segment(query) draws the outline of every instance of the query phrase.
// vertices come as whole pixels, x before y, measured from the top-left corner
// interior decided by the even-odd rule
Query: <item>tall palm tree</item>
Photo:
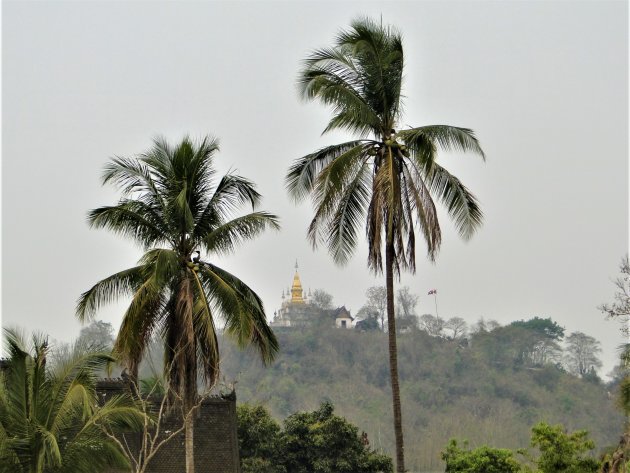
[[[438,149],[470,151],[486,159],[472,130],[444,125],[427,126],[398,130],[402,116],[403,49],[400,34],[392,28],[379,25],[366,18],[353,21],[349,30],[340,32],[333,47],[316,50],[307,58],[299,79],[302,95],[307,100],[318,100],[332,107],[333,116],[324,131],[343,129],[357,134],[356,140],[325,147],[294,162],[286,177],[287,188],[296,201],[312,195],[316,213],[308,229],[308,235],[313,245],[324,242],[335,261],[342,264],[348,260],[356,247],[359,229],[365,219],[369,251],[367,266],[377,274],[383,271],[382,251],[384,245],[390,365],[396,445],[397,472],[404,472],[402,418],[398,379],[393,278],[403,270],[415,271],[415,232],[417,227],[427,244],[429,259],[434,260],[440,245],[441,234],[434,198],[443,203],[462,237],[469,238],[481,224],[482,215],[476,199],[459,180],[436,162]]]
[[[272,360],[278,349],[278,343],[267,322],[261,299],[242,280],[211,262],[200,260],[200,250],[211,256],[230,253],[242,242],[255,237],[268,227],[279,228],[276,216],[263,211],[255,211],[260,195],[251,181],[230,172],[218,180],[212,163],[219,144],[208,136],[197,143],[186,138],[174,148],[162,139],[155,140],[152,148],[138,157],[113,159],[106,167],[102,183],[113,183],[122,191],[122,197],[117,205],[98,208],[89,212],[88,221],[93,228],[106,228],[135,240],[146,250],[137,265],[101,280],[79,298],[76,315],[83,321],[92,318],[101,305],[121,296],[132,296],[125,314],[113,349],[136,380],[138,365],[153,334],[160,334],[165,346],[165,369],[170,395],[184,403],[184,412],[190,412],[198,395],[197,381],[200,377],[208,386],[213,384],[219,373],[219,357],[215,317],[222,316],[227,334],[233,336],[240,346],[254,345],[266,364]],[[188,473],[193,473],[193,416],[188,414],[186,424],[186,467]],[[234,217],[234,213],[244,204],[252,205],[252,213]]]
[[[8,357],[0,373],[0,473],[33,473],[54,472],[89,473],[102,471],[107,467],[127,467],[128,463],[119,448],[102,433],[101,425],[107,423],[111,428],[138,429],[142,426],[143,415],[123,396],[113,397],[99,407],[95,390],[95,373],[113,359],[108,354],[82,349],[75,349],[69,356],[53,365],[47,364],[49,348],[46,338],[40,335],[33,335],[30,348],[18,331],[5,329]]]

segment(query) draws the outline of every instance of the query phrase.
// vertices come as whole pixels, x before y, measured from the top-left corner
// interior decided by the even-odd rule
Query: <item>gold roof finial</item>
[[[305,302],[304,300],[302,287],[298,272],[298,263],[296,258],[295,269],[295,274],[293,280],[292,286],[290,290],[291,298],[291,303],[297,303],[302,304]]]

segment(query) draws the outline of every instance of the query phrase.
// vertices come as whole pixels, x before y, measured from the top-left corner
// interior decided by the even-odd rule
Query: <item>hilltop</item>
[[[611,385],[604,385],[593,373],[579,377],[565,371],[554,356],[554,343],[545,333],[522,325],[515,324],[490,331],[483,330],[465,339],[449,339],[431,336],[416,328],[399,335],[399,363],[405,434],[405,451],[410,470],[433,470],[441,468],[440,452],[452,437],[469,440],[472,446],[488,443],[496,447],[517,448],[528,446],[531,426],[540,421],[564,424],[568,430],[587,429],[599,448],[615,444],[622,429],[623,415],[615,408]],[[282,347],[280,355],[270,367],[264,368],[252,353],[240,352],[230,343],[222,343],[222,371],[227,382],[236,381],[238,402],[264,404],[278,420],[298,410],[313,410],[325,399],[333,402],[337,412],[366,432],[373,448],[393,453],[393,442],[386,334],[380,331],[343,330],[320,325],[276,331]]]

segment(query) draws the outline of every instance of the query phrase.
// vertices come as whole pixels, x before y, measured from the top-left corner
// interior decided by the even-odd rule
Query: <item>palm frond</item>
[[[408,147],[417,150],[424,157],[430,156],[426,151],[427,145],[433,148],[438,147],[446,151],[454,151],[471,152],[478,155],[485,161],[485,155],[479,143],[472,130],[465,128],[443,125],[432,125],[403,130],[398,133],[399,137],[404,140]]]
[[[435,193],[445,206],[454,223],[457,230],[464,239],[469,239],[482,224],[483,214],[476,198],[461,182],[458,178],[449,173],[446,169],[435,163],[432,167],[430,172],[425,179],[430,190]]]
[[[136,404],[134,400],[127,394],[120,394],[109,397],[104,404],[99,407],[94,414],[90,416],[85,425],[77,433],[76,438],[80,438],[83,435],[89,435],[94,428],[99,428],[105,425],[115,432],[136,431],[142,429],[147,416]]]
[[[137,367],[146,346],[150,339],[155,327],[159,325],[165,315],[164,306],[167,296],[166,292],[180,272],[182,268],[181,256],[171,249],[155,249],[146,253],[140,261],[142,265],[142,283],[136,287],[130,304],[125,314],[113,349],[123,360],[133,372]]]
[[[405,202],[409,202],[410,210],[416,218],[427,246],[427,254],[430,260],[434,261],[441,244],[441,231],[435,204],[425,184],[419,174],[405,166],[404,173],[405,179],[404,186],[404,190],[406,194]]]
[[[132,293],[141,283],[143,279],[144,265],[138,266],[119,272],[100,281],[87,291],[82,294],[79,299],[77,304],[76,313],[77,318],[82,322],[91,320],[102,305],[113,302],[119,298]]]
[[[369,249],[368,260],[368,266],[377,273],[382,270],[382,244],[382,230],[385,229],[385,236],[390,236],[394,245],[395,254],[393,262],[396,273],[400,272],[400,266],[406,267],[406,261],[402,258],[404,251],[402,236],[404,229],[400,226],[404,224],[404,208],[401,200],[400,173],[397,168],[400,164],[390,149],[383,158],[381,164],[376,171],[372,181],[372,195],[368,212],[367,236]]]
[[[197,363],[202,367],[201,374],[203,379],[207,386],[212,386],[216,380],[219,374],[219,349],[216,330],[212,312],[202,282],[196,273],[194,273],[195,289],[196,298],[193,313],[193,323],[194,327],[197,351]]]
[[[138,159],[121,157],[117,157],[105,165],[102,181],[104,185],[109,183],[113,184],[122,191],[122,195],[126,197],[133,196],[146,196],[151,197],[149,201],[159,206],[163,210],[165,206],[157,184],[152,177],[150,168],[144,163]]]
[[[50,432],[44,429],[40,425],[36,429],[40,441],[43,445],[44,455],[44,464],[45,464],[52,468],[59,467],[62,463],[62,456],[59,445],[57,441],[57,437]]]
[[[299,83],[303,98],[311,100],[318,97],[324,104],[333,106],[334,116],[322,133],[337,129],[345,129],[358,132],[362,136],[379,131],[381,127],[381,122],[377,111],[373,110],[362,95],[360,73],[352,62],[352,58],[340,49],[321,49],[316,51],[305,61],[305,67],[300,76]]]
[[[393,28],[380,25],[368,18],[364,18],[353,21],[349,30],[341,32],[337,38],[337,45],[340,49],[351,50],[355,65],[360,72],[364,98],[373,109],[378,111],[383,131],[393,127],[401,112],[401,93],[403,69],[403,52],[400,34]]]
[[[115,359],[109,353],[86,350],[74,352],[71,357],[57,364],[49,371],[50,387],[50,398],[46,408],[47,413],[46,418],[42,420],[42,424],[56,436],[64,430],[71,428],[76,416],[86,420],[97,401],[94,389],[96,378],[96,373]]]
[[[313,153],[296,160],[289,170],[285,178],[285,185],[291,197],[296,201],[300,201],[307,197],[313,189],[319,173],[335,159],[362,144],[364,140],[356,140],[323,148]]]
[[[203,242],[204,247],[209,253],[228,254],[233,252],[237,246],[243,243],[244,241],[253,239],[269,228],[276,230],[280,229],[278,217],[267,212],[259,211],[261,212],[255,212],[238,217],[223,224],[205,235]]]
[[[352,181],[343,184],[340,193],[341,197],[335,199],[334,212],[328,212],[326,208],[327,204],[325,201],[318,207],[318,211],[309,229],[309,237],[314,245],[317,237],[316,233],[317,229],[325,224],[326,244],[336,264],[345,264],[351,256],[358,242],[358,231],[369,203],[370,189],[370,174],[369,165],[363,161],[353,173]],[[326,209],[320,216],[320,209]],[[349,165],[346,170],[350,169]]]
[[[366,233],[368,244],[368,257],[367,259],[368,267],[377,274],[382,272],[382,256],[383,236],[382,231],[384,226],[385,216],[383,211],[384,205],[385,194],[382,189],[376,186],[373,179],[373,187],[367,212]]]
[[[168,241],[168,234],[163,224],[163,218],[145,203],[138,200],[121,200],[117,206],[106,206],[95,209],[89,212],[88,217],[88,222],[91,228],[106,228],[118,234],[132,238],[139,244],[146,248],[161,242]]]
[[[307,233],[314,248],[322,240],[328,244],[330,233],[330,224],[340,206],[346,205],[340,202],[349,191],[353,191],[359,185],[370,185],[364,181],[370,177],[366,174],[367,168],[366,164],[369,157],[366,153],[370,145],[360,144],[338,156],[319,172],[312,195],[315,208],[315,214]],[[337,217],[342,219],[345,223],[350,223],[339,213]],[[333,248],[329,244],[329,249]]]
[[[217,310],[225,320],[225,327],[226,333],[235,338],[240,348],[250,345],[257,349],[264,363],[268,364],[273,360],[278,350],[278,342],[273,332],[268,325],[265,314],[262,301],[253,290],[237,277],[222,269],[209,263],[205,263],[201,268],[202,280],[210,301],[216,306]]]
[[[114,352],[126,366],[134,378],[137,373],[137,369],[155,328],[161,324],[166,314],[164,309],[166,296],[162,293],[149,293],[143,285],[125,312],[114,346]]]
[[[311,100],[317,97],[319,86],[316,81],[320,77],[331,80],[337,84],[346,86],[359,100],[362,87],[359,72],[354,64],[352,56],[342,49],[338,48],[321,48],[313,51],[309,57],[304,61],[304,67],[298,78],[298,85],[303,99],[307,100]]]
[[[194,223],[193,209],[190,203],[190,197],[186,183],[184,181],[183,185],[174,202],[175,211],[173,213],[178,217],[176,221],[182,234],[188,234],[192,232]]]
[[[210,232],[226,221],[243,205],[249,203],[254,211],[262,196],[256,191],[254,183],[250,180],[234,174],[228,173],[222,177],[211,196],[203,211],[196,220],[195,227],[193,234],[193,238],[203,238]]]
[[[66,445],[63,454],[64,463],[52,471],[55,473],[92,473],[96,471],[128,471],[130,466],[126,457],[116,444],[110,441],[105,441],[97,437],[89,437],[70,442]]]
[[[390,131],[400,114],[403,61],[402,42],[398,33],[390,28],[380,26],[368,19],[361,19],[352,23],[350,30],[341,32],[333,48],[324,48],[314,51],[306,61],[298,82],[303,97],[311,100],[316,98],[333,107],[333,117],[324,132],[339,128],[356,132],[362,137],[370,133],[379,136]]]

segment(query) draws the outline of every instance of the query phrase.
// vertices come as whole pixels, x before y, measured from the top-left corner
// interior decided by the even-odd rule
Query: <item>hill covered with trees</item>
[[[564,334],[563,329],[549,319],[518,321],[506,326],[478,326],[473,334],[466,336],[434,336],[414,325],[399,335],[399,358],[407,457],[410,471],[443,469],[440,452],[444,450],[450,438],[468,439],[471,446],[486,444],[513,449],[528,445],[532,426],[541,421],[563,425],[570,431],[586,429],[599,448],[616,444],[623,425],[623,415],[615,407],[615,382],[604,384],[595,373],[596,357],[578,359],[580,351],[570,345],[563,353],[558,343]],[[386,333],[380,330],[340,330],[321,324],[310,327],[277,331],[281,353],[271,367],[264,369],[254,355],[241,352],[224,342],[222,368],[226,383],[235,383],[239,402],[265,405],[277,419],[283,419],[295,412],[316,409],[323,400],[335,404],[336,412],[367,432],[371,447],[392,454],[394,449],[388,369]]]

